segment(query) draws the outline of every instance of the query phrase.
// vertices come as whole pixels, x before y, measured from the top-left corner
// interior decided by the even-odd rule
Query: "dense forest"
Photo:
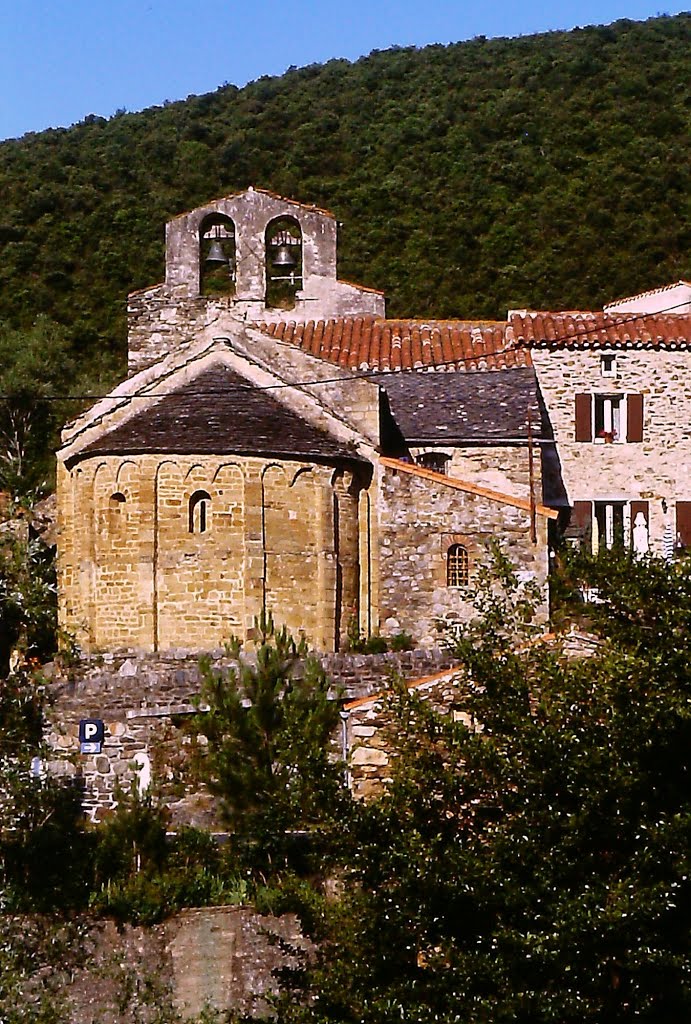
[[[341,59],[260,79],[241,89],[226,85],[212,93],[134,113],[120,112],[108,121],[95,115],[68,129],[50,130],[0,144],[0,272],[1,320],[26,328],[42,313],[66,327],[75,353],[109,375],[123,370],[125,293],[163,278],[163,223],[177,213],[251,184],[332,209],[341,222],[340,275],[387,291],[389,315],[498,317],[510,307],[582,308],[691,274],[688,218],[689,178],[691,16],[681,15],[511,39],[476,39],[454,45],[376,51],[353,64]]]

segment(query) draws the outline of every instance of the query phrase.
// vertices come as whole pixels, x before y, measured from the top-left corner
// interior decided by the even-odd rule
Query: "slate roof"
[[[263,323],[254,325],[260,330],[281,341],[295,345],[304,351],[342,367],[363,370],[401,370],[427,367],[454,370],[479,370],[531,365],[530,353],[524,349],[507,351],[505,322],[387,320],[370,317],[346,317],[325,321]]]
[[[547,426],[543,428],[535,372],[531,367],[518,367],[497,372],[454,373],[412,372],[378,375],[373,377],[386,391],[393,416],[408,444],[481,443],[504,440],[528,440],[528,409],[531,417],[532,433],[535,439],[549,436]]]
[[[506,341],[510,345],[566,349],[579,348],[685,349],[691,347],[691,317],[687,314],[580,312],[524,312],[510,314]]]
[[[364,461],[354,450],[311,425],[282,404],[267,391],[250,384],[245,378],[225,366],[218,366],[204,372],[151,406],[146,399],[133,399],[142,404],[142,412],[103,435],[79,452],[77,459],[98,454],[172,453],[177,454],[229,454],[294,456],[326,461]]]

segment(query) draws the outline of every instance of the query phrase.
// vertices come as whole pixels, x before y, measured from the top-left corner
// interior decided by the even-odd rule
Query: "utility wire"
[[[355,380],[364,380],[389,376],[414,373],[427,370],[433,372],[443,367],[474,362],[523,351],[527,346],[522,345],[468,356],[462,356],[414,367],[363,370],[335,377],[257,386],[251,384],[243,385],[231,385],[222,389],[207,389],[197,392],[188,389],[184,395],[191,397],[226,396],[234,392],[278,390],[288,388],[303,388]],[[141,391],[128,395],[63,394],[22,396],[0,393],[0,401],[15,401],[20,397],[31,397],[32,401],[54,402],[61,401],[98,401],[105,400],[120,401],[166,397],[162,394]],[[577,329],[568,335],[558,336],[544,340],[550,345],[571,342],[575,339],[603,333],[604,325]],[[688,300],[651,313],[635,313],[616,322],[617,327],[663,315],[688,304]],[[295,350],[306,352],[297,344],[273,338],[276,344]],[[605,311],[595,315],[616,316]],[[397,322],[407,322],[403,318]]]

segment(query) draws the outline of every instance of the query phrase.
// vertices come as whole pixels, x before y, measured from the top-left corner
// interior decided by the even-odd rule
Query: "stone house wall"
[[[432,446],[410,448],[413,459],[426,452],[450,455],[446,470],[448,475],[488,488],[528,500],[530,493],[530,474],[528,450],[525,445],[503,445],[494,444],[476,447]],[[542,497],[540,449],[536,444],[533,462],[533,485],[535,494]]]
[[[649,526],[651,551],[662,556],[665,533],[674,535],[675,500],[691,501],[691,468],[689,457],[691,434],[688,412],[691,401],[691,355],[685,351],[638,349],[549,349],[535,346],[531,352],[544,402],[552,425],[568,502],[572,505],[577,501],[647,501],[649,505]],[[575,398],[576,394],[601,395],[642,394],[644,406],[643,438],[642,442],[627,442],[623,437],[608,445],[600,437],[589,441],[575,441]],[[601,357],[608,354],[616,358],[615,376],[602,376]]]
[[[487,560],[490,542],[499,541],[518,570],[537,583],[545,595],[545,616],[548,563],[546,518],[536,514],[536,544],[530,538],[530,511],[479,494],[452,488],[441,480],[437,483],[402,471],[384,470],[380,484],[380,620],[386,633],[408,630],[418,644],[433,645],[439,638],[437,624],[441,621],[450,624],[466,621],[472,613],[472,582],[479,565]],[[469,589],[447,586],[447,556],[449,547],[459,543],[467,549],[469,561]]]

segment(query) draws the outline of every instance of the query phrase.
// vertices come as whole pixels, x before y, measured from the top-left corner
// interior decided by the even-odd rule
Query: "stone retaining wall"
[[[275,938],[296,948],[309,949],[294,915],[276,917],[260,915],[250,908],[218,907],[184,910],[157,927],[118,927],[113,921],[93,921],[84,965],[61,990],[69,1013],[70,1024],[138,1024],[173,1019],[176,1012],[182,1021],[199,1014],[207,1007],[222,1012],[230,1010],[259,1016],[267,1011],[266,996],[278,989],[272,972],[289,962]]]
[[[151,783],[160,791],[170,809],[172,827],[185,823],[203,827],[217,827],[209,794],[190,787],[185,754],[186,738],[179,726],[182,718],[191,713],[202,682],[197,655],[177,650],[164,655],[111,655],[85,659],[66,672],[48,667],[52,700],[46,741],[58,756],[49,769],[75,776],[82,787],[84,808],[91,821],[99,821],[116,807],[118,787],[127,790],[135,779],[144,790]],[[449,653],[436,649],[376,655],[325,655],[320,659],[338,694],[350,700],[383,689],[393,674],[410,681],[450,665]],[[105,740],[100,754],[80,754],[79,721],[90,718],[102,719],[105,724]],[[212,665],[219,670],[228,669],[234,662],[221,650],[212,652]]]

